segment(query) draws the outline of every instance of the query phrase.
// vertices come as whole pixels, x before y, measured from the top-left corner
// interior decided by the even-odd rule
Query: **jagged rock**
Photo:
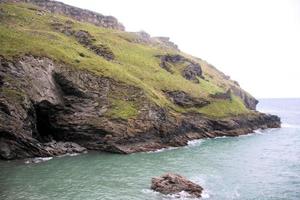
[[[183,77],[184,77],[188,80],[190,80],[196,83],[199,83],[198,76],[199,78],[203,78],[202,75],[202,70],[199,64],[197,63],[192,63],[190,64],[184,69],[182,73]]]
[[[68,19],[65,23],[65,24],[54,22],[56,23],[52,23],[52,27],[56,30],[68,36],[74,36],[79,43],[91,50],[98,55],[106,59],[107,60],[113,60],[115,57],[114,53],[111,50],[107,45],[101,44],[94,45],[93,42],[96,41],[94,37],[87,31],[83,30],[75,31],[72,29],[73,22],[69,20]]]
[[[159,41],[165,45],[166,46],[170,48],[175,50],[179,50],[177,45],[175,43],[171,42],[169,37],[156,37],[152,38],[155,39]]]
[[[198,98],[193,97],[186,93],[182,91],[166,91],[167,96],[171,99],[172,102],[180,106],[188,108],[189,107],[202,107],[208,105],[210,102],[204,99]]]
[[[97,45],[92,45],[91,44],[90,49],[93,51],[98,55],[103,57],[107,60],[113,60],[115,59],[115,55],[114,54],[109,47],[103,44],[99,44]]]
[[[79,8],[62,3],[57,1],[49,0],[3,0],[1,1],[8,2],[24,2],[34,4],[44,9],[53,13],[65,15],[79,21],[91,23],[97,26],[114,29],[121,30],[125,30],[125,28],[117,19],[112,16],[105,16],[101,14],[91,11]]]
[[[232,90],[233,94],[241,98],[243,101],[246,107],[252,110],[255,110],[256,109],[256,105],[257,105],[259,101],[252,96],[250,94],[243,90],[235,86],[232,86],[230,89]]]
[[[60,142],[52,141],[48,143],[43,144],[46,151],[50,152],[50,154],[55,155],[71,154],[76,153],[83,153],[87,151],[87,149],[73,142]]]
[[[210,97],[217,99],[221,99],[226,100],[231,99],[231,90],[230,89],[225,92],[223,94],[222,92],[218,92],[214,94],[211,94]]]
[[[251,95],[242,89],[240,87],[238,82],[237,81],[233,81],[233,84],[235,85],[231,85],[229,89],[233,92],[231,93],[239,97],[243,100],[244,104],[247,108],[252,110],[256,110],[256,105],[260,102]],[[217,71],[222,77],[223,78],[228,80],[230,77],[226,75],[222,72],[217,69],[217,68],[210,64],[209,63],[209,67],[210,67]]]
[[[157,58],[158,56],[161,60],[160,66],[167,71],[171,73],[174,73],[170,64],[178,64],[185,65],[185,66],[182,72],[182,76],[186,79],[192,81],[196,83],[200,83],[199,82],[198,78],[203,78],[202,74],[202,70],[200,65],[199,64],[194,62],[189,59],[177,54],[173,55],[169,54],[165,55],[158,55]]]
[[[77,31],[74,35],[78,42],[84,45],[85,46],[89,46],[93,44],[91,43],[95,40],[88,31],[82,30],[78,30],[80,31]]]
[[[74,142],[88,149],[122,153],[128,153],[154,150],[171,146],[185,146],[189,140],[220,136],[235,136],[248,133],[257,128],[280,127],[280,119],[275,116],[258,113],[254,115],[240,116],[222,120],[213,120],[196,113],[187,113],[174,115],[168,109],[160,107],[149,100],[142,89],[108,78],[100,76],[86,70],[75,69],[43,57],[24,56],[10,60],[0,57],[0,73],[3,81],[0,94],[1,107],[0,112],[0,159],[14,159],[30,157],[47,157],[56,155],[58,151],[49,151],[44,144],[52,140],[59,142]],[[138,112],[134,118],[126,119],[111,117],[108,112],[112,105],[111,97],[126,102],[134,103],[138,102],[137,106]]]
[[[193,197],[197,197],[197,198],[201,197],[201,196],[203,189],[201,186],[188,180],[188,179],[180,175],[171,173],[167,173],[159,177],[152,178],[151,189],[155,191],[159,192],[163,194],[177,194],[183,191],[187,193]]]

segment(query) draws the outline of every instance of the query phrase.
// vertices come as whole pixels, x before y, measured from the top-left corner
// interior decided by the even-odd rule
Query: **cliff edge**
[[[280,120],[277,116],[260,113],[255,110],[258,101],[227,76],[205,61],[181,52],[175,44],[165,37],[152,37],[144,32],[135,33],[125,32],[125,28],[116,19],[54,1],[39,0],[13,1],[0,2],[0,155],[0,159],[17,159],[26,157],[59,155],[68,152],[88,149],[120,153],[129,153],[154,150],[165,147],[186,145],[189,140],[222,136],[236,136],[249,133],[258,128],[273,128],[280,127]]]

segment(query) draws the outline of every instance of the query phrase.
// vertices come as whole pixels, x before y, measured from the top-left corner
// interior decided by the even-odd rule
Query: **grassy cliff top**
[[[205,61],[191,56],[158,42],[156,43],[138,42],[140,37],[138,34],[99,27],[88,23],[79,22],[67,17],[44,11],[33,5],[21,3],[0,3],[0,55],[10,59],[14,57],[29,54],[36,56],[47,57],[52,59],[57,62],[63,63],[75,69],[83,69],[88,70],[98,75],[112,78],[143,89],[151,101],[163,107],[179,112],[198,112],[208,116],[217,117],[224,117],[248,113],[250,112],[239,97],[232,95],[232,99],[213,99],[210,95],[227,91],[235,83],[227,77]],[[168,72],[160,66],[161,60],[157,55],[181,55],[200,65],[203,72],[203,78],[198,78],[198,82],[193,82],[186,79],[181,75],[183,69],[180,64],[169,65],[172,69],[172,73]],[[54,24],[64,25],[71,24],[72,31],[78,31],[82,30],[88,32],[92,37],[92,42],[94,46],[104,46],[114,54],[114,59],[110,60],[98,55],[90,49],[80,43],[73,35],[69,35],[55,29]],[[167,98],[163,91],[183,91],[191,96],[195,98],[208,99],[211,103],[204,107],[200,108],[184,108],[174,104]],[[119,108],[110,112],[117,115],[127,116],[126,112]],[[120,107],[123,107],[129,111],[131,115],[136,112],[132,109],[133,105],[128,106],[124,105]]]

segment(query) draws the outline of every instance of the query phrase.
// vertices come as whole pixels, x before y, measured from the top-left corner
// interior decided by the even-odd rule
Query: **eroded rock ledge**
[[[277,116],[258,113],[224,119],[210,119],[196,113],[175,114],[150,102],[141,89],[106,77],[98,76],[88,71],[80,70],[54,62],[47,58],[36,57],[28,55],[10,61],[0,56],[0,159],[14,159],[30,157],[40,157],[57,155],[45,145],[53,140],[60,142],[71,142],[76,143],[85,148],[90,149],[110,152],[127,153],[156,150],[165,147],[186,145],[189,140],[204,138],[210,138],[218,136],[236,136],[249,133],[255,129],[262,128],[274,128],[280,126],[280,120]],[[138,111],[135,116],[125,119],[115,116],[110,112],[110,108],[114,107],[114,99],[127,105],[134,105]]]

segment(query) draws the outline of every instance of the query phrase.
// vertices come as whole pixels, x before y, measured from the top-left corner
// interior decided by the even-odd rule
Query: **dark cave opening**
[[[51,118],[53,111],[53,105],[49,102],[44,100],[34,106],[35,107],[36,119],[36,130],[33,135],[34,137],[35,138],[41,142],[49,142],[53,140],[53,136],[54,130],[52,125],[51,124]]]

